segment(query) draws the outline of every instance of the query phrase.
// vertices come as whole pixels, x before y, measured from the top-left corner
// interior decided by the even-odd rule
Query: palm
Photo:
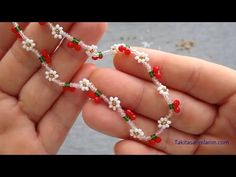
[[[1,119],[1,125],[5,124],[3,125],[6,127],[2,127],[1,136],[1,147],[7,147],[1,149],[1,154],[12,153],[46,153],[47,151],[38,136],[38,134],[35,125],[28,116],[28,115],[23,112],[22,112],[17,99],[1,92],[0,91],[0,95]],[[2,119],[5,118],[4,120]]]
[[[2,38],[0,45],[0,137],[0,153],[56,153],[63,142],[68,132],[79,113],[87,98],[79,91],[74,94],[65,92],[60,88],[48,82],[44,78],[44,69],[40,67],[40,64],[33,55],[21,49],[21,44],[20,40],[16,40],[15,36],[11,32],[11,23],[0,23],[0,34]],[[83,64],[86,59],[85,53],[67,49],[66,42],[63,42],[58,50],[54,51],[60,42],[52,38],[49,29],[45,26],[41,26],[36,23],[22,24],[26,35],[35,41],[39,50],[46,49],[50,52],[53,52],[52,60],[52,67],[56,69],[60,74],[60,79],[68,81],[72,80],[75,82],[89,75],[94,68],[91,64]],[[95,43],[99,40],[103,33],[106,25],[102,23],[61,23],[65,31],[70,31],[71,34],[83,40],[87,43]]]
[[[115,150],[117,154],[143,154],[147,153],[162,154],[211,154],[236,153],[236,142],[235,138],[236,134],[235,127],[236,129],[236,106],[236,88],[235,71],[226,67],[189,57],[175,55],[153,50],[141,49],[150,55],[152,66],[159,65],[161,69],[162,77],[161,82],[168,86],[172,97],[181,100],[181,112],[172,118],[172,127],[166,130],[161,134],[162,142],[153,147],[148,146],[139,142],[131,140],[129,134],[129,127],[116,113],[108,109],[103,105],[97,106],[89,102],[83,107],[83,115],[86,123],[91,127],[106,134],[124,139],[115,145]],[[145,133],[150,135],[156,131],[157,125],[156,121],[162,116],[166,114],[168,107],[161,97],[154,88],[146,71],[142,66],[134,61],[131,56],[129,57],[119,54],[114,58],[114,64],[118,70],[104,69],[98,69],[93,72],[90,78],[99,89],[107,95],[119,96],[123,107],[131,107],[137,114],[136,124],[143,129]],[[190,143],[194,141],[199,143],[204,141],[222,143],[228,141],[229,144],[180,144],[186,140]]]

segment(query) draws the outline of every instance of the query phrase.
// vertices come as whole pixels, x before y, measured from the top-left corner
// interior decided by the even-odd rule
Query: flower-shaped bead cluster
[[[163,129],[168,128],[169,128],[169,127],[171,123],[172,122],[165,117],[163,118],[162,116],[159,121],[158,119],[158,127]]]
[[[96,54],[97,52],[97,46],[93,45],[89,46],[88,46],[85,51],[88,56],[90,57]]]
[[[144,63],[149,61],[149,59],[148,54],[147,54],[143,52],[139,53],[139,54],[135,56],[135,58],[138,62],[139,63]]]
[[[56,38],[61,39],[62,39],[63,35],[62,37],[63,31],[63,27],[62,27],[57,24],[57,25],[52,28],[52,34],[56,40]]]
[[[118,97],[110,97],[109,100],[109,108],[110,108],[114,111],[118,108],[120,108],[120,99],[119,101]]]
[[[118,49],[120,45],[121,44],[116,44],[112,45],[110,49],[111,49],[112,53],[115,54],[119,51]]]
[[[165,96],[168,95],[168,90],[166,86],[162,85],[157,88],[157,89],[161,95]]]
[[[83,91],[89,91],[89,86],[90,88],[91,84],[89,80],[84,78],[83,80],[79,81],[79,88]]]
[[[33,49],[36,45],[32,39],[27,39],[23,41],[22,42],[23,46],[22,47],[27,51],[29,51],[33,50]]]
[[[45,74],[46,76],[45,77],[48,81],[53,82],[51,81],[55,81],[55,79],[59,78],[59,76],[56,71],[52,70],[48,70],[50,71],[46,71]]]
[[[140,129],[138,128],[134,128],[136,129],[130,129],[130,135],[131,137],[140,139],[144,136],[144,132]]]

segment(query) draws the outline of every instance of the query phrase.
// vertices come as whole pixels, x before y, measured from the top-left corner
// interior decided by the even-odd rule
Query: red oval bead
[[[130,55],[131,51],[129,49],[125,49],[125,55]]]
[[[154,66],[153,69],[154,73],[157,73],[159,70],[159,66]]]
[[[120,45],[118,48],[119,51],[122,52],[126,49],[125,48],[123,45]]]
[[[11,28],[11,31],[16,34],[17,38],[21,38],[21,36],[18,31],[17,31],[15,27]]]
[[[126,109],[125,112],[127,115],[131,115],[132,113],[133,112],[129,109]]]
[[[69,87],[69,89],[71,92],[75,92],[76,88],[74,87]]]
[[[96,94],[90,90],[86,92],[86,95],[90,98],[94,99],[96,96]]]
[[[13,28],[12,26],[11,31],[16,34],[17,32],[16,28],[14,26]]]
[[[180,111],[180,109],[181,108],[178,107],[174,108],[174,111],[177,113],[181,112]]]
[[[76,45],[72,42],[70,40],[67,44],[67,46],[70,48],[72,48]]]
[[[99,59],[102,59],[103,57],[103,55],[99,55]]]
[[[161,78],[161,76],[160,72],[156,72],[158,73],[155,73],[156,78],[159,79]]]
[[[101,103],[102,99],[101,101],[101,98],[96,96],[94,99],[94,102],[97,104]]]
[[[153,140],[157,143],[160,143],[161,142],[161,138],[159,137],[158,137],[155,139]]]
[[[80,51],[81,50],[81,46],[77,44],[76,46],[75,44],[75,50]]]
[[[178,107],[180,105],[180,101],[178,100],[174,100],[173,105],[175,106],[173,107]]]
[[[99,59],[99,57],[97,56],[92,56],[92,59],[95,60]]]
[[[63,87],[63,90],[66,91],[74,92],[76,89],[77,88],[71,87]]]
[[[42,55],[45,59],[46,63],[50,64],[51,62],[51,58],[46,49],[43,49],[41,53]]]
[[[133,115],[129,116],[131,120],[135,120],[136,119],[136,115],[134,113]]]
[[[126,109],[125,112],[126,116],[127,114],[131,120],[135,120],[136,119],[136,115],[129,109]]]
[[[153,146],[157,143],[155,141],[151,139],[151,140],[148,141],[148,144],[152,146]]]

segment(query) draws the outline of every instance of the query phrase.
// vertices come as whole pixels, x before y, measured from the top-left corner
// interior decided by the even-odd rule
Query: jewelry
[[[28,52],[34,53],[41,63],[41,64],[45,69],[45,78],[50,82],[52,82],[60,86],[65,90],[76,91],[74,90],[79,89],[84,92],[85,92],[87,96],[97,104],[101,103],[102,101],[106,103],[110,109],[118,112],[123,119],[127,122],[130,127],[130,136],[132,137],[148,143],[148,144],[153,146],[161,141],[160,135],[164,129],[169,128],[171,123],[170,119],[174,112],[180,112],[180,100],[174,100],[173,102],[169,94],[169,91],[166,86],[162,85],[159,80],[161,76],[160,69],[157,65],[152,67],[148,62],[150,59],[147,53],[138,51],[134,48],[124,43],[112,45],[109,50],[103,51],[98,51],[97,46],[93,45],[87,45],[82,41],[63,31],[63,27],[57,24],[55,26],[51,23],[41,22],[38,24],[43,25],[48,24],[52,32],[51,33],[55,39],[59,39],[60,40],[64,38],[68,40],[67,46],[76,50],[79,51],[83,48],[88,56],[94,60],[102,59],[106,55],[111,54],[115,54],[119,52],[123,53],[127,56],[132,55],[134,59],[145,67],[151,78],[157,91],[162,95],[166,102],[169,108],[169,112],[164,116],[160,118],[157,122],[157,132],[147,137],[144,132],[139,128],[135,124],[136,115],[130,109],[126,109],[121,106],[121,102],[118,97],[114,97],[112,96],[108,97],[103,93],[95,87],[95,86],[92,82],[85,78],[81,80],[77,83],[69,82],[64,82],[59,79],[59,74],[55,70],[50,67],[51,61],[50,55],[48,53],[45,49],[39,52],[36,47],[36,43],[31,39],[26,36],[22,30],[17,22],[13,22],[13,26],[12,30],[17,36],[17,37],[22,39],[22,47]]]

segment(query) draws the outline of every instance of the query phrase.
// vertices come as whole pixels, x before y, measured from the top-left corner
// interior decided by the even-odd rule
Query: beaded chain
[[[123,108],[121,105],[121,102],[118,97],[113,96],[107,97],[106,95],[96,88],[94,84],[86,78],[84,78],[77,83],[60,81],[59,74],[50,66],[51,62],[51,58],[46,49],[39,52],[36,47],[36,43],[31,39],[26,36],[17,22],[12,22],[13,26],[12,31],[16,34],[18,38],[22,39],[22,47],[28,52],[32,52],[37,57],[41,64],[45,69],[45,77],[48,81],[56,84],[61,87],[65,90],[74,91],[78,89],[86,93],[87,96],[97,104],[101,103],[102,101],[108,105],[108,107],[114,111],[117,111],[122,118],[127,122],[130,127],[130,136],[132,137],[148,143],[148,144],[153,146],[157,143],[161,142],[161,138],[159,136],[163,131],[165,129],[170,127],[171,122],[170,118],[171,118],[174,112],[176,113],[180,112],[180,100],[174,100],[173,102],[170,96],[167,87],[161,84],[159,80],[161,76],[159,66],[152,66],[148,63],[150,59],[147,53],[138,51],[134,48],[124,43],[112,45],[109,50],[102,51],[98,51],[98,47],[95,45],[86,45],[83,41],[78,39],[63,31],[63,27],[57,24],[55,25],[49,22],[39,22],[40,25],[47,25],[51,29],[51,33],[55,39],[61,40],[64,38],[68,39],[67,47],[79,51],[83,49],[89,58],[91,58],[94,60],[102,59],[106,55],[112,54],[114,55],[119,52],[127,56],[132,55],[134,60],[143,65],[146,69],[149,74],[154,85],[159,94],[163,96],[169,108],[168,113],[157,121],[157,132],[149,136],[146,136],[142,129],[138,128],[135,124],[136,115],[132,110]]]

